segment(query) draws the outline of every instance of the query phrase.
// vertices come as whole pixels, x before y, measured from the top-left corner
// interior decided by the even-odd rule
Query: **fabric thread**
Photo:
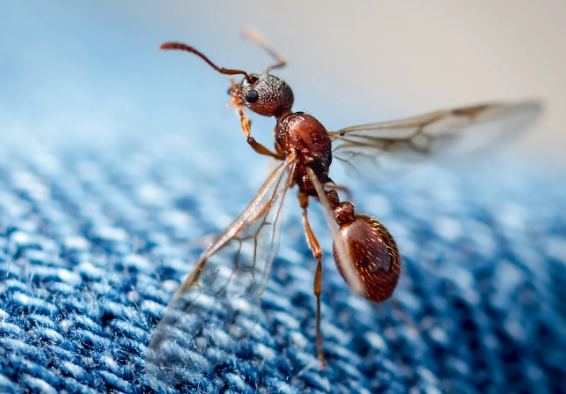
[[[321,371],[316,357],[315,302],[312,288],[315,263],[305,241],[293,192],[289,195],[283,237],[273,274],[262,300],[263,321],[233,357],[218,351],[214,360],[195,360],[210,366],[203,375],[195,375],[181,388],[151,385],[144,372],[145,350],[152,332],[174,291],[214,233],[220,232],[251,198],[260,176],[237,167],[237,156],[228,154],[214,163],[221,171],[212,171],[199,156],[199,147],[187,140],[162,137],[114,147],[81,145],[51,146],[30,143],[25,146],[6,145],[0,153],[0,393],[194,392],[213,393],[566,393],[566,264],[566,187],[563,176],[541,168],[509,162],[457,169],[425,168],[387,184],[352,183],[357,210],[375,216],[394,234],[403,256],[404,271],[395,296],[414,326],[388,302],[377,306],[352,294],[336,269],[330,253],[331,241],[320,210],[313,201],[311,219],[324,251],[322,325],[329,370]]]

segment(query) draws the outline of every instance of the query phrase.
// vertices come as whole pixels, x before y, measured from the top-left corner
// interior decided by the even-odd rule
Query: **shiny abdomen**
[[[398,281],[401,269],[397,247],[389,232],[378,222],[374,219],[363,215],[357,215],[353,221],[341,225],[337,235],[344,241],[350,258],[344,258],[338,255],[335,246],[333,250],[334,257],[341,275],[346,279],[344,272],[346,268],[354,271],[356,279],[360,281],[358,295],[375,302],[382,302],[391,297]]]

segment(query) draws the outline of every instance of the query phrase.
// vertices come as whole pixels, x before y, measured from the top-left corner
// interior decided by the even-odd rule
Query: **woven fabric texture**
[[[395,236],[403,256],[404,272],[395,297],[404,310],[394,308],[390,302],[377,306],[352,294],[335,268],[330,252],[331,242],[320,209],[313,204],[311,222],[325,252],[322,297],[322,324],[329,369],[320,372],[316,355],[313,283],[315,264],[305,242],[295,195],[290,192],[282,241],[271,280],[262,298],[262,321],[237,354],[176,388],[149,382],[144,372],[144,354],[151,334],[175,290],[213,234],[222,230],[242,209],[258,187],[263,170],[238,165],[238,155],[251,154],[244,142],[221,159],[185,138],[155,138],[151,140],[101,145],[82,143],[63,144],[57,147],[20,140],[0,148],[0,393],[190,392],[217,393],[566,393],[566,212],[566,183],[564,177],[529,165],[504,162],[454,170],[425,168],[385,184],[352,183],[353,198],[359,210],[378,217]]]

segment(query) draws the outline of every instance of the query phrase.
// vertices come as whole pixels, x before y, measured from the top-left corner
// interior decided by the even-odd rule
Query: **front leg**
[[[251,121],[247,119],[242,105],[238,103],[233,102],[232,104],[240,117],[241,123],[241,128],[244,135],[247,139],[247,143],[251,146],[254,151],[260,154],[269,156],[280,160],[284,160],[284,155],[282,151],[273,152],[271,151],[260,143],[257,142],[251,135]]]

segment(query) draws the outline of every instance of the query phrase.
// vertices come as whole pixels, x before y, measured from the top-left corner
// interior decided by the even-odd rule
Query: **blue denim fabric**
[[[313,282],[315,264],[304,240],[299,210],[292,192],[288,202],[283,237],[273,274],[263,298],[261,323],[235,353],[214,366],[210,360],[194,360],[210,366],[176,389],[148,380],[144,372],[144,355],[149,338],[173,293],[213,234],[223,229],[237,215],[260,184],[263,170],[238,158],[250,153],[243,140],[239,146],[219,146],[222,156],[184,137],[158,136],[147,139],[90,143],[77,139],[55,145],[18,137],[0,147],[0,393],[40,392],[45,393],[143,392],[312,393],[566,393],[566,212],[566,185],[563,175],[526,164],[502,161],[458,169],[423,168],[394,181],[380,184],[350,183],[358,210],[378,217],[396,238],[403,256],[404,272],[395,297],[404,310],[395,309],[390,302],[377,306],[352,294],[336,270],[330,254],[331,241],[319,208],[313,202],[312,223],[325,252],[322,297],[322,324],[329,369],[320,372],[316,357]]]

